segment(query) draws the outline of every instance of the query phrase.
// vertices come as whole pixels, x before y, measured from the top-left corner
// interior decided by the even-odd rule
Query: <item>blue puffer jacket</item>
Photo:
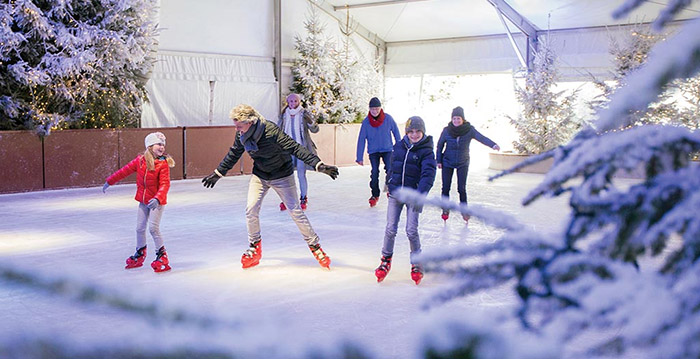
[[[412,146],[406,135],[403,139],[394,145],[390,165],[389,178],[388,185],[390,194],[400,187],[407,187],[415,189],[422,193],[427,193],[432,188],[436,174],[436,163],[433,148],[433,143],[432,136],[425,136],[422,140]]]
[[[482,134],[472,127],[463,135],[455,137],[450,134],[449,125],[443,129],[438,141],[437,148],[437,162],[448,168],[457,168],[468,164],[469,160],[469,148],[471,140],[474,139],[487,146],[492,148],[497,144]]]

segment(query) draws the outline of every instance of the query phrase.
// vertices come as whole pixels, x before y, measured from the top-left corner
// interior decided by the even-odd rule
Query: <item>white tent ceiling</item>
[[[444,39],[497,34],[504,34],[505,30],[494,7],[486,0],[418,0],[398,1],[376,0],[327,0],[323,1],[336,9],[334,16],[345,19],[348,11],[352,21],[361,25],[384,41],[391,42]],[[627,17],[617,20],[613,19],[611,13],[624,2],[620,0],[505,0],[511,7],[541,30],[580,28],[653,21],[662,9],[666,7],[668,0],[647,1]],[[675,19],[688,19],[700,16],[700,4],[695,0],[692,5],[681,12]],[[509,23],[512,32],[518,32],[516,28]]]

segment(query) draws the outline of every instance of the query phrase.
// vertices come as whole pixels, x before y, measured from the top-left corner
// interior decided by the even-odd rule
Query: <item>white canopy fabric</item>
[[[241,102],[255,107],[265,118],[275,118],[278,110],[277,85],[273,72],[272,58],[245,57],[195,53],[178,53],[158,52],[151,79],[147,85],[149,101],[144,104],[141,127],[157,127],[231,125],[231,121],[228,116],[230,109]]]

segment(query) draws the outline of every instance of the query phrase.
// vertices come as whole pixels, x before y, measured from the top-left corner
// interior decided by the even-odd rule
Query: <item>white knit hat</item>
[[[145,144],[146,148],[147,148],[155,144],[161,143],[161,144],[165,145],[166,143],[166,138],[164,134],[160,132],[155,132],[148,134],[145,138]]]

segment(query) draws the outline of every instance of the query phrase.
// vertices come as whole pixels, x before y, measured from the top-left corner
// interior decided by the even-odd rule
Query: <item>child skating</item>
[[[383,245],[381,262],[375,273],[378,282],[382,282],[390,271],[398,224],[404,204],[407,208],[406,213],[406,232],[410,246],[411,278],[418,285],[423,277],[423,270],[416,258],[421,253],[421,245],[418,230],[418,220],[423,206],[412,205],[401,202],[392,195],[399,187],[406,187],[414,189],[423,194],[427,194],[433,186],[436,174],[436,162],[433,147],[433,141],[431,136],[425,136],[425,123],[419,116],[413,116],[406,122],[405,137],[394,145],[390,163],[388,186],[389,190],[389,196],[387,210],[387,223]]]
[[[145,144],[146,150],[126,165],[109,176],[103,186],[104,193],[110,185],[115,184],[133,173],[137,173],[136,182],[137,188],[135,200],[139,202],[137,214],[137,226],[136,230],[137,244],[135,254],[126,259],[126,269],[141,267],[147,255],[146,232],[147,226],[157,248],[156,257],[151,266],[155,272],[163,272],[171,269],[161,233],[159,227],[160,222],[167,200],[167,195],[170,185],[170,167],[174,167],[174,160],[170,156],[165,154],[166,137],[160,132],[155,132],[145,136]]]

